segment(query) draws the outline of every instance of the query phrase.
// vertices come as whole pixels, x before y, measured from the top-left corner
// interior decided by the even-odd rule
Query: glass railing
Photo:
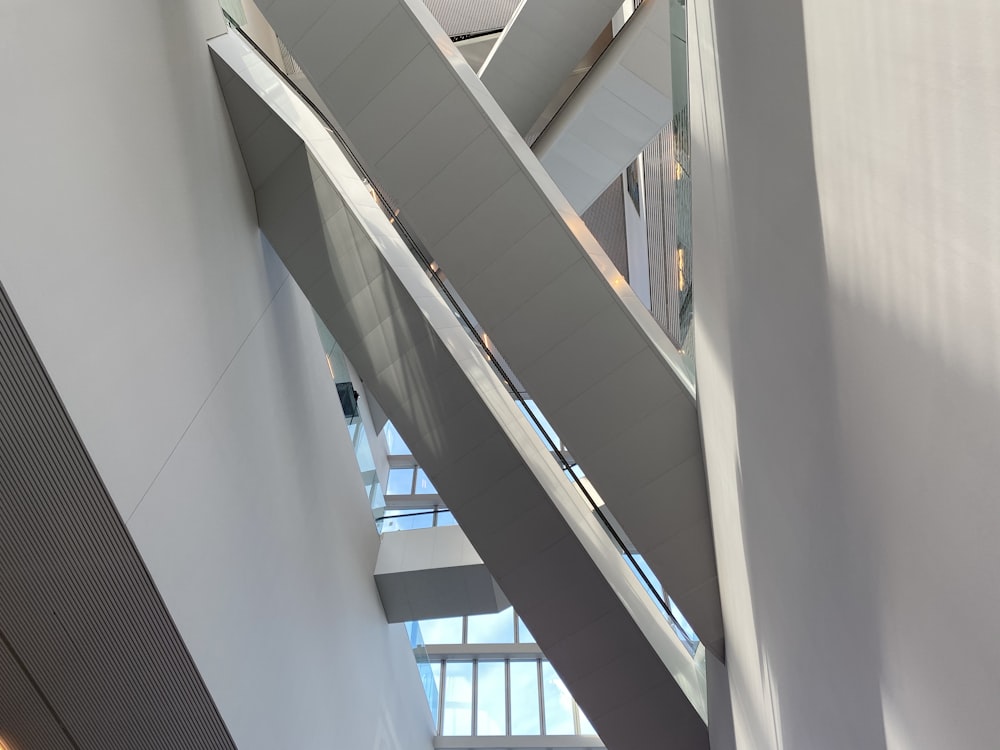
[[[396,231],[399,237],[422,267],[439,292],[440,297],[451,310],[506,388],[553,457],[577,488],[600,522],[608,537],[628,563],[630,568],[675,632],[680,625],[658,586],[651,581],[609,519],[603,503],[590,484],[582,481],[582,474],[563,450],[549,423],[533,401],[519,388],[487,334],[471,317],[434,262],[423,247],[408,230],[397,209],[368,173],[340,130],[324,113],[279,66],[274,63],[244,29],[223,11],[228,23],[272,68],[299,97],[330,133]]]
[[[458,525],[450,510],[443,508],[408,510],[393,509],[385,508],[382,515],[376,517],[376,525],[379,533],[385,533]]]
[[[378,477],[368,432],[363,423],[358,392],[350,378],[350,372],[342,350],[322,320],[315,315],[315,321],[323,348],[330,376],[336,385],[338,396],[368,500],[374,516],[382,515],[385,504],[384,492]]]
[[[439,710],[440,702],[437,682],[434,669],[423,639],[419,622],[415,621],[405,622],[410,644],[413,651],[424,692],[429,705],[435,726],[439,723]]]

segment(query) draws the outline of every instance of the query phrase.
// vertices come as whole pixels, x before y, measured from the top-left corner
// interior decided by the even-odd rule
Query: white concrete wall
[[[1000,602],[995,578],[1000,566],[1000,460],[1000,171],[1000,63],[993,34],[1000,25],[1000,6],[986,0],[949,3],[865,2],[693,0],[690,18],[699,389],[726,627],[727,661],[739,748],[837,749],[994,748],[1000,735]]]
[[[310,309],[271,251],[261,247],[252,196],[204,41],[225,28],[213,0],[58,3],[10,0],[0,5],[0,70],[5,98],[0,143],[1,278],[17,308],[240,749],[291,747],[431,748],[430,716],[402,627],[386,625],[372,576],[378,543]]]

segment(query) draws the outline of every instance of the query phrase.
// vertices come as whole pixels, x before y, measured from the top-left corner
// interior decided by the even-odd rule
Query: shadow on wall
[[[1000,599],[995,595],[1000,567],[997,446],[1000,411],[1000,195],[998,120],[1000,116],[1000,58],[987,30],[1000,24],[1000,7],[990,3],[961,3],[942,9],[893,0],[876,8],[859,5],[848,19],[821,2],[808,5],[806,19],[811,79],[824,94],[813,102],[817,165],[828,266],[843,456],[849,468],[842,488],[855,502],[856,525],[864,525],[875,590],[876,630],[867,637],[878,644],[885,737],[888,747],[995,747],[1000,730],[997,697],[1000,692]]]
[[[727,651],[737,735],[741,748],[885,749],[870,545],[852,513],[859,499],[846,494],[824,239],[814,162],[802,3],[768,0],[748,5],[730,0],[694,0],[690,11],[691,65],[694,202],[699,289],[696,311],[699,341],[699,387],[716,531],[726,621]],[[719,440],[719,424],[732,441]]]

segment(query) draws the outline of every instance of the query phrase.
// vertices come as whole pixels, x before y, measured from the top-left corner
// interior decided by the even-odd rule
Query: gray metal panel
[[[518,131],[523,135],[527,133],[584,57],[603,29],[608,26],[615,11],[621,4],[620,0],[525,0],[491,52],[480,72],[482,81]]]
[[[680,646],[631,573],[517,409],[506,390],[335,145],[289,111],[287,93],[265,66],[232,36],[211,41],[226,97],[246,80],[306,139],[262,182],[253,174],[260,226],[365,383],[392,420],[494,576],[607,743],[615,748],[648,747],[651,742],[674,741],[685,747],[706,747],[707,730],[692,701],[701,700],[696,664]],[[237,126],[241,148],[267,148],[267,144]],[[232,115],[253,119],[256,113],[241,107]],[[252,154],[245,154],[247,165],[264,163]]]
[[[621,178],[614,181],[581,216],[584,222],[616,267],[628,281],[629,278],[628,265],[628,251],[624,210],[624,198]]]
[[[585,210],[606,187],[671,119],[673,112],[671,100],[670,0],[644,0],[532,145],[533,150],[577,212]]]
[[[503,29],[509,22],[518,6],[520,0],[425,0],[425,4],[448,35],[453,38]]]
[[[347,0],[272,0],[263,11],[308,75],[323,71],[315,87],[384,192],[397,198],[400,219],[434,258],[542,410],[701,638],[717,655],[722,653],[723,629],[711,530],[701,523],[710,508],[704,481],[694,482],[680,467],[696,466],[703,476],[703,457],[696,405],[677,350],[624,280],[472,70],[418,0],[380,0],[360,6]],[[379,30],[340,47],[303,41],[303,17],[344,37],[346,23]],[[382,46],[416,51],[393,71],[369,47],[377,36]],[[700,553],[684,560],[652,554],[665,543],[683,539]],[[400,9],[409,12],[410,23],[397,16]],[[355,19],[359,6],[369,15]]]
[[[0,649],[0,735],[18,749],[71,747],[98,750],[109,748],[231,748],[235,747],[108,494],[4,291],[0,290],[0,507],[0,630],[6,649]]]

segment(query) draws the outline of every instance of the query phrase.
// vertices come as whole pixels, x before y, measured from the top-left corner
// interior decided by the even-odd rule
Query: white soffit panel
[[[482,81],[519,132],[525,135],[600,34],[609,23],[616,9],[621,6],[621,0],[525,0],[479,71]]]
[[[531,147],[575,210],[581,214],[672,119],[671,81],[670,0],[644,0],[609,46]]]
[[[442,526],[422,529],[404,530],[383,534],[374,573],[382,605],[389,622],[401,622],[476,614],[495,613],[511,606],[460,527],[456,526]]]
[[[369,172],[392,202],[406,226],[444,270],[456,290],[545,414],[643,556],[680,534],[696,537],[698,546],[713,553],[691,558],[669,568],[654,564],[653,572],[682,609],[689,592],[715,590],[688,619],[705,644],[718,655],[723,654],[723,630],[712,536],[701,526],[660,526],[643,514],[648,509],[634,500],[656,488],[664,517],[685,518],[707,514],[708,493],[671,483],[671,470],[683,460],[703,461],[693,389],[674,346],[620,274],[473,71],[419,0],[374,0],[361,6],[348,0],[273,0],[262,10],[308,75]],[[659,433],[617,406],[630,385],[629,377],[651,384],[644,397],[664,415],[676,419],[659,423]],[[609,371],[579,364],[603,360],[619,341],[633,338],[650,354],[641,378],[623,366]],[[575,356],[546,357],[598,315],[607,317],[607,325],[595,325]],[[298,43],[304,36],[302,18],[310,18],[314,28],[336,28],[344,46]],[[565,406],[574,398],[589,412],[603,412],[603,428],[587,422],[570,424]],[[408,50],[408,54],[374,57],[371,47]],[[516,294],[489,294],[490,287],[509,285],[516,278]],[[544,253],[520,252],[524,244],[540,243]],[[358,25],[354,39],[337,23]],[[390,58],[399,65],[394,72],[385,67]],[[453,113],[450,118],[439,117],[441,106]],[[612,466],[605,457],[613,451],[618,461]],[[681,395],[675,404],[658,403]]]
[[[623,750],[670,741],[684,747],[707,748],[702,670],[683,648],[516,407],[506,390],[395,230],[331,135],[267,64],[234,34],[211,40],[224,96],[241,104],[229,112],[258,126],[234,125],[255,192],[261,228],[365,382],[399,430],[506,595],[510,599],[609,746]],[[275,148],[289,155],[275,166],[251,151]],[[262,98],[263,119],[238,90],[249,87]],[[300,143],[289,154],[287,140]],[[269,143],[256,132],[268,133]]]

